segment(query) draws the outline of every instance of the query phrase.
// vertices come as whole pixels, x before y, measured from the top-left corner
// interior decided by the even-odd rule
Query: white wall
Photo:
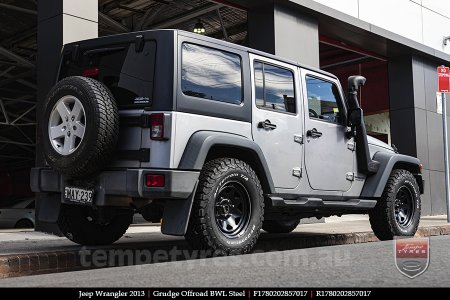
[[[443,36],[450,36],[450,0],[313,0],[315,1],[370,23],[436,49],[450,54],[450,41],[446,47],[443,44]]]
[[[372,115],[364,116],[365,126],[366,124],[366,129],[368,132],[379,133],[388,135],[388,144],[391,144],[390,118],[389,112],[385,112],[385,113],[376,114]]]

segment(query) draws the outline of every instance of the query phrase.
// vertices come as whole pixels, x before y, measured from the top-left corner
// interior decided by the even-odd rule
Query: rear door
[[[265,157],[271,173],[275,188],[292,189],[297,188],[301,176],[302,148],[301,142],[302,136],[301,108],[298,104],[300,93],[297,67],[251,54],[252,84],[253,88],[252,126],[253,139],[260,147]]]
[[[352,137],[348,138],[345,118],[346,108],[339,81],[315,72],[302,70],[302,76],[305,98],[305,129],[306,133],[305,152],[305,164],[310,186],[316,190],[339,191],[346,191],[350,189],[354,178],[353,172],[354,168],[355,145]]]

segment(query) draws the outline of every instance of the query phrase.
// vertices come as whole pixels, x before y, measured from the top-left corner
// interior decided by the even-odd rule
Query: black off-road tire
[[[82,178],[96,173],[102,169],[112,158],[118,140],[119,128],[119,117],[117,105],[112,94],[106,86],[97,80],[84,77],[76,76],[66,78],[58,82],[50,92],[44,104],[43,111],[43,118],[41,121],[41,127],[43,134],[43,139],[42,141],[45,159],[52,168],[60,173],[72,178]],[[85,136],[76,150],[72,153],[66,156],[59,153],[54,149],[50,141],[48,133],[48,126],[51,112],[58,100],[67,95],[74,96],[79,99],[83,106],[85,111],[86,125]]]
[[[381,240],[391,240],[397,236],[414,236],[419,225],[421,209],[420,191],[416,179],[409,171],[398,169],[392,171],[385,187],[384,191],[375,208],[369,212],[370,223],[374,233]],[[395,216],[395,204],[399,190],[406,188],[410,193],[412,201],[414,205],[409,224],[405,224],[405,226],[400,226]]]
[[[205,250],[212,255],[235,255],[249,253],[254,246],[259,236],[264,217],[264,202],[263,193],[259,179],[253,169],[246,163],[240,160],[232,158],[220,158],[209,161],[205,164],[199,178],[199,181],[192,209],[187,233],[185,237],[188,243],[195,249]],[[237,236],[233,237],[228,236],[222,232],[216,220],[215,210],[216,204],[216,197],[223,188],[231,184],[237,184],[241,186],[246,190],[251,207],[248,218],[248,223]]]
[[[263,223],[262,229],[267,232],[276,234],[279,233],[289,233],[296,229],[297,227],[300,223],[300,219],[294,219],[290,220],[265,220]]]
[[[108,208],[101,208],[110,211],[104,211],[108,216],[108,220],[99,222],[98,213],[92,207],[77,205],[72,205],[62,204],[61,207],[58,222],[59,229],[68,239],[80,245],[90,246],[103,245],[110,245],[122,237],[133,220],[133,211],[128,209]]]

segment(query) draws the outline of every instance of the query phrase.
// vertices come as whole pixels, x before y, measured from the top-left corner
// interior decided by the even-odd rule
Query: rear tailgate
[[[172,86],[172,76],[166,71],[160,72],[156,69],[173,65],[169,49],[173,49],[173,34],[166,34],[148,32],[140,34],[133,34],[114,36],[93,40],[84,41],[64,46],[59,79],[71,76],[87,76],[98,80],[106,85],[113,94],[119,108],[121,122],[116,159],[109,167],[117,167],[138,168],[144,164],[149,167],[151,144],[146,140],[142,140],[144,129],[142,118],[143,114],[156,110],[162,110],[171,111],[173,107]],[[159,73],[167,79],[160,82]],[[158,90],[153,88],[159,86]]]

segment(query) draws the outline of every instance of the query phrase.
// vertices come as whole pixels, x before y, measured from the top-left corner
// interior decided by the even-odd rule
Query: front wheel
[[[230,158],[219,158],[206,163],[201,173],[189,222],[188,230],[185,238],[192,247],[209,251],[214,255],[225,255],[244,254],[250,252],[258,239],[263,220],[264,210],[264,201],[262,189],[257,175],[249,165],[241,160]]]
[[[387,183],[381,198],[374,209],[369,212],[370,222],[375,235],[381,240],[391,240],[396,236],[414,236],[417,230],[419,224],[421,212],[421,208],[420,191],[415,177],[409,172],[405,170],[394,170],[390,176]]]

